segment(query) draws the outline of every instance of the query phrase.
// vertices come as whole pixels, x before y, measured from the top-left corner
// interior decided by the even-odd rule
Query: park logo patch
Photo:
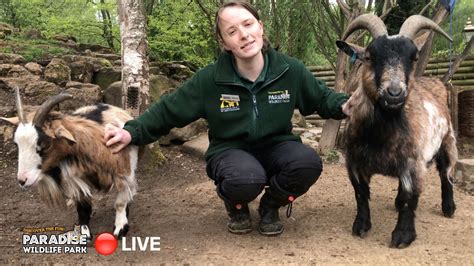
[[[289,103],[290,101],[290,95],[288,92],[288,90],[281,90],[277,91],[269,91],[268,94],[268,101],[270,104]]]
[[[225,94],[221,94],[220,102],[221,100],[220,108],[221,112],[225,112],[236,111],[240,110],[240,105],[239,107],[240,99],[239,95],[233,95]]]

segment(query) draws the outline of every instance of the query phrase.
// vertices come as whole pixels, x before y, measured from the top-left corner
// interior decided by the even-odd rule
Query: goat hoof
[[[449,218],[453,217],[454,213],[455,213],[456,207],[454,203],[455,202],[445,203],[443,201],[442,206],[442,210],[445,217]]]
[[[118,239],[122,239],[122,237],[125,237],[129,230],[129,225],[127,224],[125,225],[124,225],[122,229],[120,229],[117,233],[115,227],[114,228],[114,234],[117,238]]]
[[[356,219],[354,222],[352,230],[353,235],[363,238],[365,238],[366,237],[368,232],[371,228],[371,224],[370,220],[356,218]]]
[[[397,248],[401,249],[402,248],[408,247],[416,238],[416,231],[412,230],[405,230],[407,231],[399,230],[394,230],[392,233],[391,247]]]

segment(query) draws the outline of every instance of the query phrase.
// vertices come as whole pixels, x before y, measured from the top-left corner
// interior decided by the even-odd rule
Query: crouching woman
[[[231,1],[222,5],[216,14],[215,21],[216,37],[223,50],[216,62],[200,70],[189,80],[174,92],[163,97],[139,117],[126,123],[123,129],[116,128],[106,131],[104,136],[108,146],[118,143],[118,150],[129,144],[144,145],[155,141],[174,127],[182,127],[200,118],[204,118],[208,121],[210,145],[206,153],[207,173],[215,183],[217,193],[223,201],[229,217],[227,227],[229,232],[238,234],[249,233],[252,229],[248,203],[253,200],[265,189],[258,211],[260,216],[258,230],[262,235],[273,236],[283,233],[283,225],[279,216],[279,208],[287,205],[306,192],[316,182],[322,171],[321,157],[312,149],[302,144],[300,138],[292,134],[292,126],[291,119],[295,108],[304,116],[316,112],[323,118],[343,119],[344,115],[341,110],[341,106],[348,98],[346,94],[333,92],[322,82],[316,79],[300,61],[282,54],[271,48],[264,34],[264,27],[255,8],[245,2]]]

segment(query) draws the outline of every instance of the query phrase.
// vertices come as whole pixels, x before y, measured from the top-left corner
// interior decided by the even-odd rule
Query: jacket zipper
[[[253,124],[252,122],[253,130],[252,128],[253,133],[253,137],[251,140],[252,143],[257,137],[257,118],[259,117],[259,113],[258,109],[257,102],[256,94],[262,89],[266,86],[270,84],[274,81],[281,77],[289,68],[290,67],[286,67],[280,74],[274,78],[270,80],[261,86],[259,90],[257,91],[251,92],[253,91],[248,90],[252,96],[253,108],[254,110],[252,118],[253,118]],[[239,84],[235,83],[225,83],[223,84],[231,85],[235,85],[241,87],[243,87]]]
[[[254,94],[252,94],[253,104],[256,116],[258,117],[259,115],[257,104],[256,95]]]

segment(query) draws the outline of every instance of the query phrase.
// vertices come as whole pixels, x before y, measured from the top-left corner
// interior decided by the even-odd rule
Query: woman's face
[[[222,39],[222,44],[225,49],[231,51],[236,58],[243,59],[251,59],[260,53],[263,45],[263,24],[254,17],[249,11],[242,7],[238,6],[232,6],[224,9],[220,12],[219,26]]]

